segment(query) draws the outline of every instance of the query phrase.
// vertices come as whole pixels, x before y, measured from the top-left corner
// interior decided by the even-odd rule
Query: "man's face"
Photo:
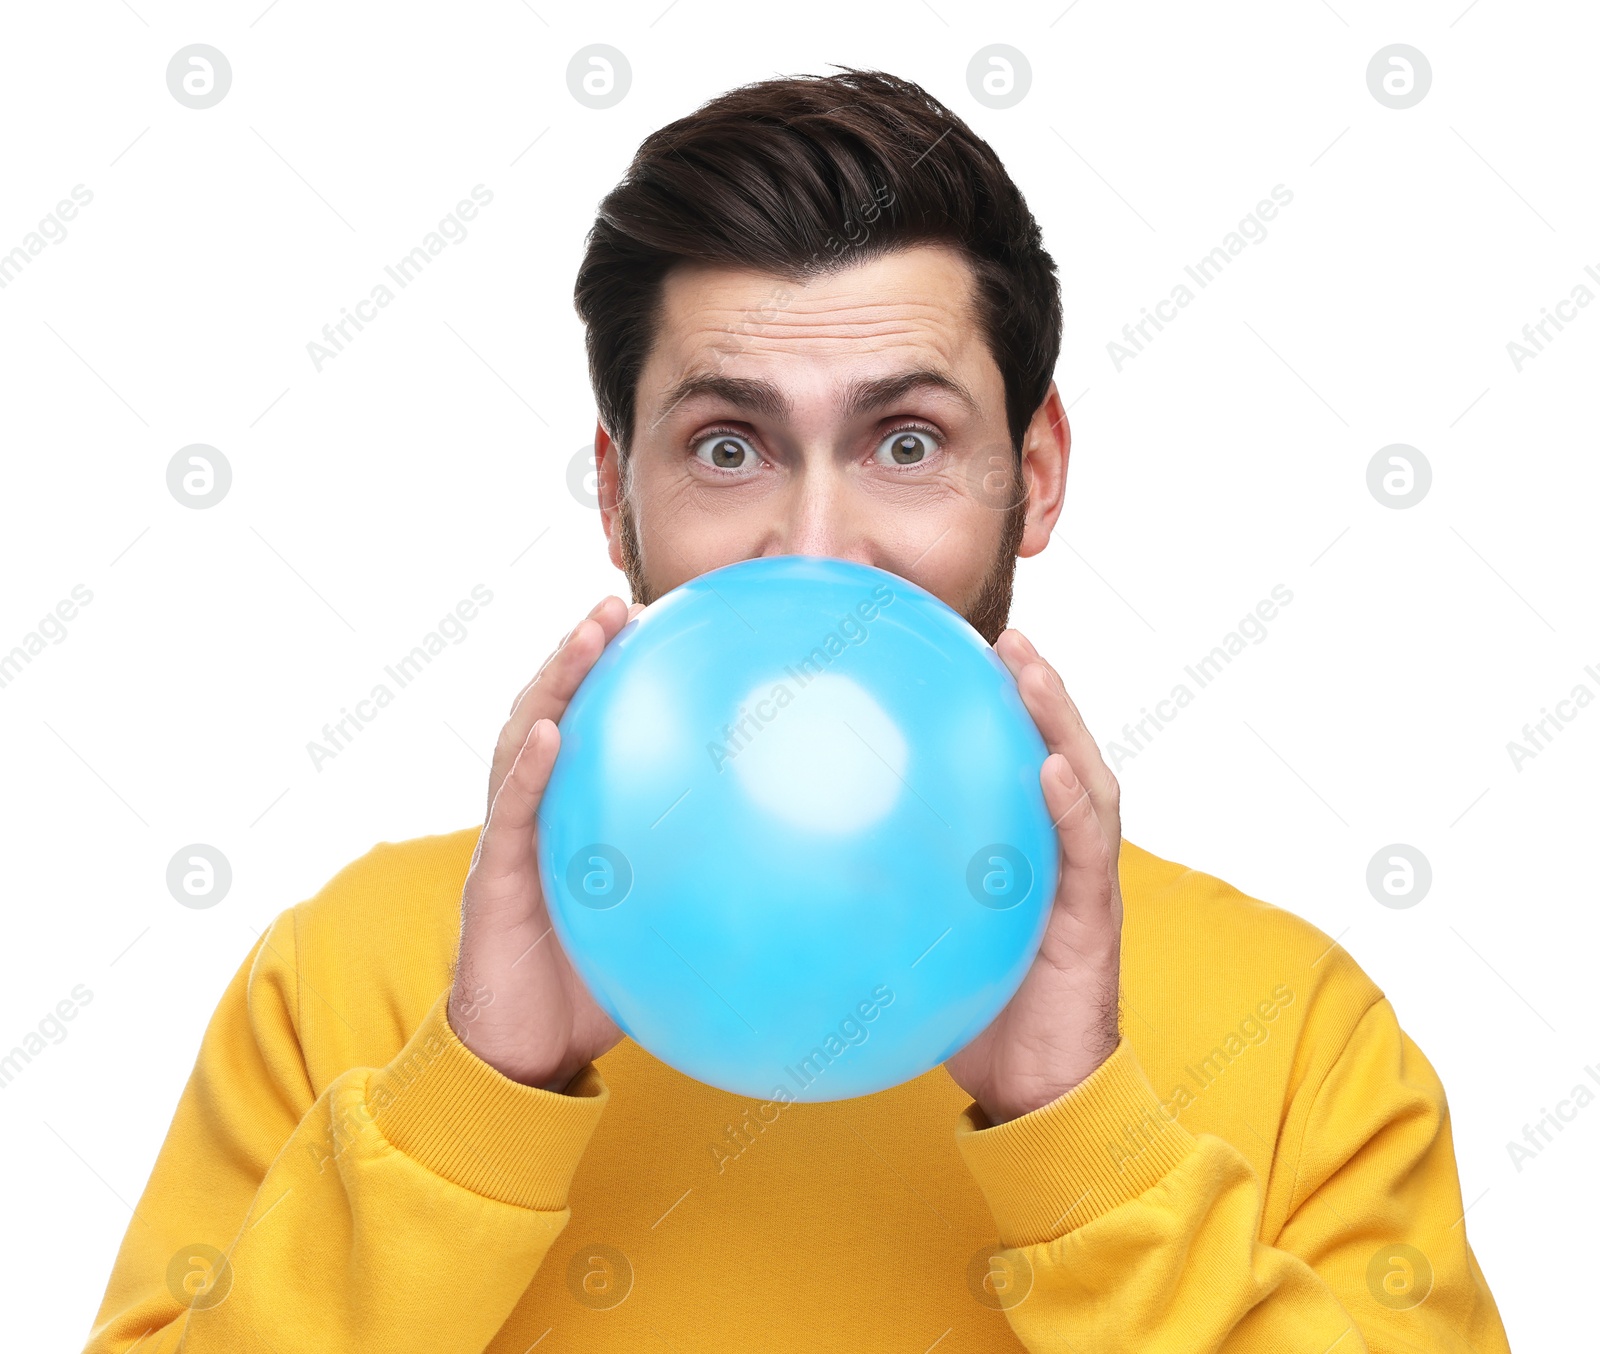
[[[680,264],[664,280],[660,323],[637,390],[634,437],[624,477],[615,444],[601,427],[595,439],[602,510],[613,563],[627,574],[636,601],[648,602],[703,572],[748,558],[788,554],[828,556],[874,565],[916,582],[962,614],[991,644],[1006,626],[1015,560],[1043,549],[1061,509],[1070,435],[1054,384],[1026,432],[1020,466],[1008,433],[1003,379],[975,320],[972,270],[958,254],[941,244],[909,246],[802,284],[744,270]]]

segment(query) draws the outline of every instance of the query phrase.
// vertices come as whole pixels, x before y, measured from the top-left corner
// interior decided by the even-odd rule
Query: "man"
[[[1385,998],[1345,952],[1300,919],[1121,840],[1118,787],[1056,671],[1007,620],[1015,560],[1044,550],[1062,507],[1071,436],[1052,376],[1062,323],[1055,271],[1030,211],[988,146],[920,88],[882,73],[849,72],[745,86],[652,135],[601,208],[576,285],[600,416],[595,445],[605,539],[634,596],[596,604],[517,698],[495,750],[485,826],[375,848],[269,927],[224,994],[113,1272],[89,1349],[469,1351],[910,1351],[1505,1351],[1506,1335],[1467,1238],[1443,1087]],[[559,748],[555,720],[603,648],[642,605],[714,567],[772,553],[840,556],[893,570],[946,600],[998,649],[1050,749],[1040,781],[1060,836],[1062,873],[1044,945],[1019,991],[991,1026],[939,1069],[876,1096],[818,1104],[746,1101],[679,1075],[624,1038],[590,997],[552,936],[535,863],[536,810]]]

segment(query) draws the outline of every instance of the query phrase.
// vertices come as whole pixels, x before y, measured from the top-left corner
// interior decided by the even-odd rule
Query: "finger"
[[[645,607],[645,603],[633,603],[628,610],[628,619],[632,621]]]
[[[1041,657],[1036,648],[1028,638],[1017,628],[1008,628],[1002,632],[995,642],[994,647],[1013,669],[1013,674],[1024,662]],[[1008,656],[1012,652],[1016,653],[1018,661]]]
[[[563,651],[579,627],[574,625],[547,657],[530,681],[520,690],[508,714],[514,717],[527,694],[532,690],[547,667]],[[622,600],[614,595],[609,595],[594,606],[584,619],[598,619],[606,631],[608,642],[615,632],[607,623],[614,609],[609,604]],[[620,623],[615,629],[621,629]],[[528,722],[529,729],[533,721]]]
[[[559,748],[560,734],[553,720],[541,719],[534,724],[493,799],[474,861],[474,871],[481,869],[484,879],[490,882],[527,873],[534,858],[534,846],[538,812]]]
[[[1120,787],[1103,758],[1096,742],[1064,688],[1059,676],[1041,660],[1028,662],[1022,669],[1018,681],[1018,690],[1051,753],[1061,753],[1067,758],[1075,778],[1088,789],[1093,805],[1104,821],[1105,829],[1115,838],[1120,838]]]
[[[503,745],[513,749],[520,746],[536,721],[541,718],[559,719],[572,695],[602,650],[626,623],[626,615],[619,598],[608,596],[595,606],[564,638],[517,697],[501,739]],[[593,645],[592,638],[597,628],[601,639],[598,646]]]
[[[500,732],[492,755],[488,794],[491,805],[513,761],[538,719],[560,720],[575,691],[605,647],[626,622],[625,609],[620,599],[611,595],[596,605],[569,633],[519,695],[508,720]]]
[[[1059,690],[1081,722],[1082,718],[1059,673],[1039,652],[1029,639],[1020,630],[1008,629],[998,639],[995,646],[1015,678],[1019,676],[1022,669],[1030,662],[1043,663]]]
[[[1117,847],[1108,838],[1088,790],[1074,773],[1069,761],[1061,753],[1052,753],[1041,767],[1041,786],[1061,846],[1062,876],[1057,890],[1075,916],[1087,923],[1110,913],[1115,895]]]
[[[1118,796],[1115,779],[1101,756],[1082,714],[1056,669],[1040,653],[1029,638],[1017,629],[1007,629],[995,641],[995,647],[1022,691],[1022,676],[1029,666],[1042,666],[1049,686],[1057,702],[1064,705],[1080,735],[1074,740],[1059,718],[1046,716],[1057,736],[1053,740],[1050,731],[1040,728],[1051,751],[1068,751],[1066,744],[1071,743],[1093,755],[1093,762],[1099,762],[1099,769],[1077,765],[1097,799],[1105,802]],[[1029,703],[1029,714],[1034,714],[1036,723],[1040,716],[1024,692],[1024,703]]]

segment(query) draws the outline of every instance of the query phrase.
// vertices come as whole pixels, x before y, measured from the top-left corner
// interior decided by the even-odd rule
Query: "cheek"
[[[898,561],[894,568],[958,610],[990,574],[1001,539],[1003,525],[999,515],[968,501],[943,504],[940,510],[885,523],[885,532],[902,538],[894,542],[891,557]]]
[[[706,543],[752,534],[779,510],[757,489],[702,484],[690,474],[663,475],[635,487],[635,518],[652,532],[660,534],[673,547],[690,557]]]
[[[729,496],[719,496],[694,483],[680,481],[636,486],[633,508],[640,553],[646,576],[658,594],[704,573],[755,554],[764,524],[771,510],[754,500],[734,504]]]

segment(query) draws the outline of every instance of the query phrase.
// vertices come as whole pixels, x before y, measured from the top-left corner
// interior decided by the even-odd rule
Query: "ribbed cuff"
[[[445,1179],[475,1193],[528,1209],[553,1212],[565,1208],[573,1174],[609,1099],[609,1090],[592,1062],[579,1071],[563,1094],[523,1085],[504,1076],[463,1045],[446,1019],[447,988],[434,1004],[404,1048],[368,1081],[367,1098],[373,1121],[389,1143]]]
[[[1183,1160],[1196,1145],[1194,1137],[1164,1111],[1130,1045],[1124,1038],[1105,1062],[1075,1088],[1034,1111],[992,1128],[976,1104],[970,1105],[957,1120],[957,1147],[988,1201],[1004,1246],[1030,1245],[1062,1235],[1144,1193]]]

